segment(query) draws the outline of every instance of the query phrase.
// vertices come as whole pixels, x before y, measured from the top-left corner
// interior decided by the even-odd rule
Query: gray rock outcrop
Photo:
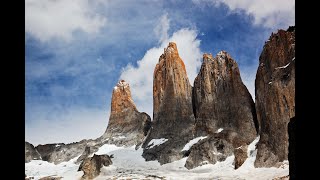
[[[59,164],[59,163],[68,161],[82,154],[87,146],[90,146],[93,153],[94,152],[98,150],[98,148],[103,144],[99,144],[93,140],[83,140],[79,142],[69,143],[70,144],[58,143],[51,144],[39,145],[35,148],[40,154],[42,158],[42,160],[50,162],[52,162],[55,164]]]
[[[248,144],[246,142],[244,138],[241,138],[238,133],[230,130],[223,130],[223,131],[209,135],[207,138],[201,140],[190,148],[190,153],[186,161],[185,168],[190,169],[206,164],[214,164],[219,161],[224,161],[228,157],[234,154],[235,156],[235,167],[236,169],[242,165],[246,158],[247,148]]]
[[[255,109],[255,105],[251,96],[248,90],[241,80],[239,69],[237,64],[226,51],[220,51],[214,59],[211,54],[203,54],[203,62],[199,73],[194,82],[193,93],[193,105],[195,117],[196,118],[195,129],[196,136],[203,136],[214,133],[220,128],[227,130],[232,130],[236,132],[248,142],[252,142],[257,135],[257,130],[258,126]]]

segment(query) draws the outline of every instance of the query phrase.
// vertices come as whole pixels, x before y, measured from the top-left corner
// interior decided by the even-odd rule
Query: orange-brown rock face
[[[128,83],[123,80],[120,80],[113,90],[111,104],[111,113],[109,123],[109,125],[116,124],[120,125],[121,124],[126,123],[124,115],[125,117],[126,115],[126,111],[137,111],[137,109],[132,99],[131,94],[130,88]],[[120,117],[123,116],[122,118],[117,118]],[[116,119],[116,121],[114,120],[112,119]]]
[[[257,146],[257,155],[255,163],[255,167],[266,167],[277,166],[277,163],[288,159],[288,138],[287,127],[291,117],[295,116],[295,27],[290,27],[287,31],[279,30],[276,34],[272,34],[268,41],[265,45],[259,59],[259,65],[256,77],[255,85],[256,97],[256,105],[257,115],[260,126],[260,140]]]
[[[150,125],[151,121],[150,117],[145,113],[140,113],[137,109],[132,99],[129,84],[123,80],[120,80],[113,90],[112,96],[111,107],[111,112],[107,129],[103,137],[104,139],[108,139],[108,142],[121,145],[127,145],[129,146],[141,143],[146,133],[143,131],[148,131],[149,129],[145,130],[145,127]]]
[[[164,49],[164,53],[160,56],[159,61],[154,70],[153,94],[154,102],[154,110],[152,128],[149,135],[143,145],[144,149],[143,157],[144,156],[146,160],[157,160],[161,163],[167,163],[182,158],[181,150],[192,136],[192,130],[194,123],[194,117],[192,109],[192,88],[189,82],[184,64],[179,55],[176,44],[172,42],[170,42],[167,48]],[[148,149],[149,142],[154,139],[160,139],[162,138],[169,139],[165,143]]]
[[[132,99],[131,94],[130,88],[128,83],[123,80],[120,80],[116,86],[114,88],[112,96],[111,109],[111,114],[117,114],[128,108],[132,109],[137,110],[135,105]]]
[[[154,100],[154,120],[157,120],[163,112],[168,113],[174,113],[170,116],[190,116],[191,94],[192,87],[191,86],[188,79],[184,63],[179,56],[176,44],[172,42],[170,42],[168,47],[164,50],[164,54],[160,56],[159,62],[156,66],[154,72],[153,94]],[[181,107],[177,106],[178,104],[183,106]]]
[[[254,103],[250,94],[246,87],[241,80],[239,69],[237,64],[226,51],[220,51],[214,59],[211,54],[203,54],[203,62],[199,73],[194,82],[193,93],[193,106],[196,120],[195,129],[196,136],[204,136],[215,132],[221,128],[225,130],[232,130],[236,132],[245,139],[247,143],[252,142],[257,135],[255,123],[258,127],[257,123]]]

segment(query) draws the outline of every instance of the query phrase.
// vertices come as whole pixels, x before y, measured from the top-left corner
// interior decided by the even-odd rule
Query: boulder
[[[96,177],[100,174],[101,168],[104,166],[108,166],[112,164],[111,158],[107,155],[98,155],[94,154],[93,157],[89,157],[83,160],[83,161],[80,165],[78,171],[82,171],[84,172],[84,176],[83,174],[82,179],[92,179]]]

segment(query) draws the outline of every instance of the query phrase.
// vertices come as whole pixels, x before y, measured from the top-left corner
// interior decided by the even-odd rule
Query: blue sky
[[[100,137],[106,129],[109,117],[112,89],[119,79],[124,79],[130,84],[133,98],[139,110],[147,112],[152,118],[152,79],[154,67],[168,42],[173,41],[177,43],[179,53],[186,65],[189,80],[192,85],[201,65],[203,53],[211,53],[215,56],[220,50],[225,50],[238,62],[242,79],[254,97],[254,81],[260,53],[265,42],[271,34],[279,29],[287,29],[289,25],[294,25],[295,5],[294,0],[238,0],[192,0],[188,1],[166,0],[106,0],[26,0],[25,50],[25,116],[26,140],[36,145],[45,143],[62,142],[68,143],[84,139]]]

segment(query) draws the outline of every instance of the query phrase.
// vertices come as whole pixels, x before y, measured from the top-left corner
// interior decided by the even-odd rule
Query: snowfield
[[[283,162],[283,165],[279,168],[254,168],[253,164],[255,160],[257,152],[254,148],[259,140],[258,136],[248,147],[248,158],[240,168],[234,171],[234,156],[229,156],[224,162],[218,162],[214,165],[210,164],[203,165],[194,169],[189,170],[184,167],[187,157],[171,163],[165,164],[161,166],[157,161],[150,161],[146,162],[142,156],[142,147],[135,151],[135,146],[127,148],[121,147],[117,147],[113,145],[104,145],[98,150],[99,154],[113,154],[114,156],[112,165],[107,167],[103,167],[99,176],[94,180],[119,179],[159,179],[163,178],[168,179],[182,180],[187,179],[199,180],[208,179],[216,179],[229,180],[233,179],[242,180],[242,179],[249,180],[267,180],[288,175],[289,171],[288,161]],[[30,162],[25,164],[25,174],[28,176],[33,176],[36,180],[41,177],[53,175],[62,176],[64,180],[72,180],[79,179],[83,175],[83,171],[77,172],[78,166],[74,163],[78,157],[77,157],[67,162],[56,165],[40,160],[33,160]]]

